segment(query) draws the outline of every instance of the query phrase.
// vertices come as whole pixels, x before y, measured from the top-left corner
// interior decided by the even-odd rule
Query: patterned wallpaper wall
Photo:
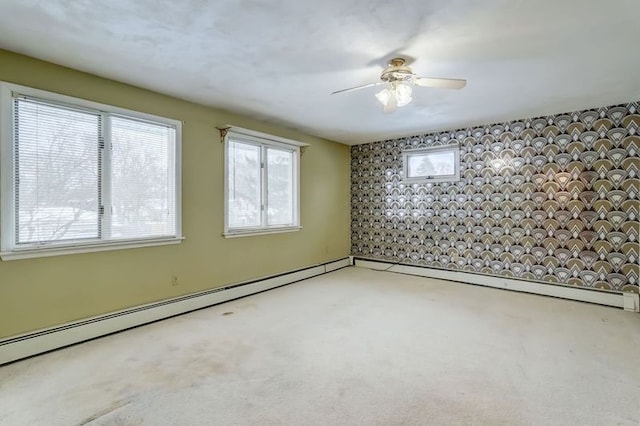
[[[351,150],[352,174],[352,254],[357,257],[546,282],[611,290],[638,292],[639,275],[640,185],[640,101],[627,104],[434,134],[429,134],[353,146]],[[455,183],[403,184],[401,151],[447,144],[455,142],[460,144],[461,180]]]

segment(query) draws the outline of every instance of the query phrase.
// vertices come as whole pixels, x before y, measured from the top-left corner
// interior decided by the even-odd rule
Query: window
[[[231,126],[224,137],[225,149],[225,226],[224,235],[228,237],[278,232],[294,231],[300,229],[299,212],[299,160],[301,143]]]
[[[433,182],[451,182],[458,181],[460,177],[459,166],[459,147],[456,143],[450,145],[411,150],[403,152],[403,163],[404,181],[424,183]]]
[[[120,248],[173,243],[181,241],[179,185],[180,122],[5,83],[1,84],[2,131],[0,164],[2,168],[0,194],[1,250],[3,259],[33,257]]]

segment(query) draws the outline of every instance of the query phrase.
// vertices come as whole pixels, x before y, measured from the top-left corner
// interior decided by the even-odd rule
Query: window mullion
[[[101,212],[100,217],[101,224],[100,231],[100,237],[103,241],[111,239],[112,198],[111,189],[112,153],[111,128],[111,119],[110,115],[105,113],[101,115],[102,121],[101,146],[102,160],[100,164],[100,189],[99,187]]]

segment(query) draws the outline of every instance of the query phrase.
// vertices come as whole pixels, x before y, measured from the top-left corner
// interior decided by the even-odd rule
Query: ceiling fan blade
[[[345,89],[339,90],[331,93],[332,95],[334,94],[343,93],[351,91],[353,91],[365,88],[380,85],[385,83],[381,81],[377,82],[363,85]]]
[[[435,78],[424,77],[417,77],[412,79],[412,83],[418,86],[426,87],[430,87],[452,89],[460,89],[466,86],[466,80],[462,79]]]

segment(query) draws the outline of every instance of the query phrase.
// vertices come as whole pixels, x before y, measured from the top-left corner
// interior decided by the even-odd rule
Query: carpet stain
[[[90,423],[108,414],[129,404],[131,401],[117,401],[107,408],[83,420],[79,424],[79,426],[82,426]]]

